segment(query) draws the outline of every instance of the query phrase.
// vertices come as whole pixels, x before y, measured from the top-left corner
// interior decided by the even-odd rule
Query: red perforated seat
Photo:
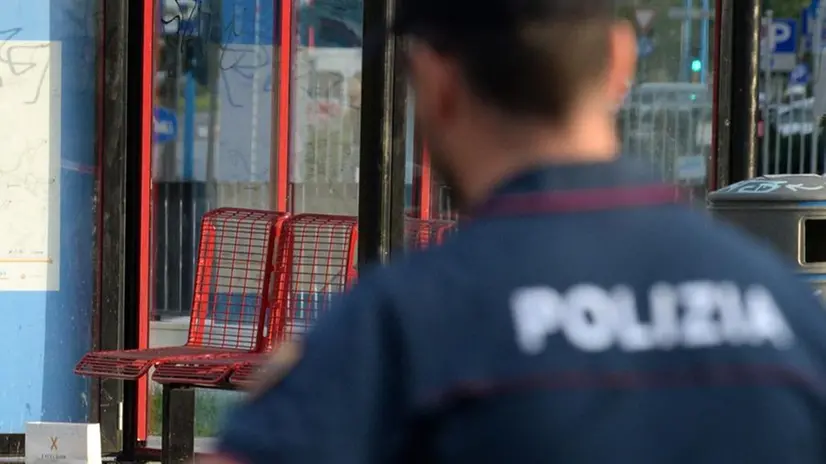
[[[277,268],[278,282],[272,316],[268,326],[268,345],[266,351],[272,351],[285,342],[298,339],[308,330],[319,316],[329,309],[335,298],[349,288],[356,278],[356,254],[358,238],[357,217],[315,214],[301,214],[293,217],[285,224],[281,238]],[[267,358],[262,357],[236,366],[229,380],[234,385],[245,386],[253,382],[259,369]]]
[[[233,385],[243,387],[250,385],[254,379],[259,367],[263,366],[267,361],[269,353],[238,353],[209,359],[201,357],[186,358],[178,360],[166,360],[158,363],[152,375],[153,381],[163,384],[173,384],[212,387],[218,386],[229,382]]]
[[[255,380],[256,380],[261,369],[266,361],[267,359],[263,358],[252,362],[242,364],[236,367],[229,381],[234,385],[240,388],[247,388],[253,385]]]
[[[273,212],[234,208],[219,208],[206,214],[202,220],[192,311],[187,342],[184,346],[145,349],[91,352],[85,355],[76,366],[75,372],[80,375],[129,380],[135,380],[146,374],[155,365],[166,360],[200,359],[219,360],[260,350],[264,343],[265,308],[269,306],[275,264],[273,258],[279,236],[286,214]]]
[[[87,353],[76,366],[75,373],[81,375],[128,380],[135,380],[146,374],[155,363],[165,359],[213,356],[217,354],[215,348],[204,346],[186,346],[166,347],[137,350],[104,351]],[[220,350],[228,355],[229,350]]]
[[[270,329],[270,349],[303,334],[322,312],[328,310],[332,300],[347,289],[356,277],[356,249],[358,238],[357,217],[316,214],[302,214],[295,216],[285,225],[279,251],[277,273],[279,277]]]
[[[220,385],[228,381],[230,375],[240,367],[251,364],[260,364],[267,357],[266,353],[252,352],[223,355],[219,357],[210,358],[198,357],[184,358],[177,360],[165,360],[158,363],[152,376],[153,381],[163,384],[176,384],[211,387]]]

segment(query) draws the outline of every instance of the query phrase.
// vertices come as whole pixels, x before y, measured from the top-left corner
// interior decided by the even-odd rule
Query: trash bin
[[[826,177],[809,174],[792,175],[768,175],[736,183],[709,194],[709,208],[715,216],[737,226],[773,247],[797,266],[801,277],[813,284],[816,294],[826,296]]]

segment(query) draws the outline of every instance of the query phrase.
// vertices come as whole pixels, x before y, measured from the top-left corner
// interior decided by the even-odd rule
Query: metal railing
[[[621,141],[621,152],[623,156],[639,159],[653,170],[654,177],[666,182],[676,183],[687,187],[695,202],[703,201],[706,182],[707,162],[710,155],[712,134],[712,103],[708,87],[701,84],[667,82],[669,83],[644,83],[633,87],[617,115],[617,125]],[[434,209],[439,218],[455,218],[455,211],[450,198],[448,189],[443,186],[437,186],[434,193],[436,200]]]
[[[783,31],[791,27],[788,19],[776,19],[772,11],[768,11],[762,22],[760,46],[760,54],[758,135],[759,149],[757,168],[758,174],[792,174],[823,173],[826,150],[821,132],[823,125],[815,103],[822,73],[822,55],[810,51],[822,49],[822,29],[824,10],[817,8],[815,16],[821,20],[813,20],[808,24],[809,36],[791,37],[786,36],[786,42],[793,42],[790,49],[787,43],[782,54],[776,41],[784,36],[774,31]],[[798,20],[798,28],[803,29],[804,24]]]
[[[826,143],[821,135],[823,126],[813,112],[814,98],[808,96],[805,88],[790,88],[785,91],[781,97],[775,101],[764,100],[760,106],[760,121],[758,127],[760,150],[758,168],[758,174],[790,174],[823,173],[826,150]]]
[[[623,155],[644,160],[661,180],[686,185],[704,185],[706,174],[706,162],[710,154],[712,126],[712,104],[707,86],[700,84],[678,83],[643,83],[632,88],[617,117],[619,134],[621,138]]]

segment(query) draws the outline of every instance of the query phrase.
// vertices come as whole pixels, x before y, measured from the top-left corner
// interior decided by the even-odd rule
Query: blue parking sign
[[[167,143],[176,139],[177,135],[178,125],[177,116],[175,112],[169,109],[161,107],[155,107],[153,113],[153,138],[156,143]]]
[[[797,20],[789,18],[779,18],[773,20],[767,32],[772,35],[772,54],[792,54],[796,52],[798,39],[797,30]]]

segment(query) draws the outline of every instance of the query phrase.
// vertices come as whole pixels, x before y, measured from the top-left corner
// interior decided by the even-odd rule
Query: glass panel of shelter
[[[208,232],[200,226],[205,213],[224,207],[265,210],[275,207],[273,198],[278,160],[273,129],[277,112],[279,46],[276,35],[277,3],[270,0],[161,0],[157,9],[155,76],[154,139],[152,154],[152,299],[149,346],[181,345],[187,342],[190,315],[198,297],[195,293],[196,273],[206,268],[199,266],[199,242],[204,242]],[[214,283],[208,291],[208,305],[231,307],[220,314],[236,318],[239,341],[254,339],[252,325],[245,323],[246,302],[251,296],[253,283],[260,275],[233,265],[232,255],[254,255],[243,242],[223,251],[218,242],[209,273]],[[222,411],[238,397],[233,392],[200,390],[196,395],[195,436],[210,436],[216,433]],[[159,385],[152,383],[149,399],[149,445],[156,447],[161,423],[161,398]],[[226,336],[208,327],[205,338]],[[232,293],[249,286],[249,294]],[[234,241],[241,241],[241,232],[235,232]],[[227,228],[225,224],[211,227]]]
[[[358,210],[361,86],[362,2],[332,5],[333,0],[295,1],[292,6],[296,35],[291,46],[289,153],[280,153],[278,127],[281,49],[279,45],[280,3],[274,0],[214,0],[212,16],[221,20],[203,40],[204,21],[195,1],[163,0],[158,12],[155,88],[155,143],[153,149],[153,300],[150,345],[184,344],[192,305],[200,218],[206,212],[223,206],[274,210],[280,204],[293,213],[312,213],[354,218]],[[712,19],[709,8],[687,8],[683,1],[640,0],[632,4],[617,2],[617,13],[637,25],[639,37],[638,75],[617,115],[623,155],[643,160],[662,180],[687,185],[700,199],[704,196],[707,161],[711,145]],[[312,317],[329,297],[350,284],[356,274],[341,232],[329,223],[324,234],[340,251],[320,255],[319,226],[307,226],[293,263],[292,304],[303,317]],[[420,220],[457,218],[447,189],[432,174],[425,144],[415,136],[410,120],[405,174],[407,215]],[[197,434],[213,435],[219,412],[228,401],[225,394],[205,393],[198,397]],[[160,418],[156,412],[160,396],[151,395],[150,434],[157,434]],[[214,69],[203,69],[210,62],[217,63]],[[285,164],[288,172],[277,172]]]
[[[200,241],[206,240],[200,222],[206,212],[225,207],[287,211],[293,215],[310,214],[293,226],[287,297],[282,303],[296,320],[286,326],[290,335],[297,336],[341,292],[355,281],[356,271],[361,92],[361,1],[333,7],[332,0],[292,0],[292,18],[281,17],[284,5],[278,0],[162,0],[158,9],[152,163],[152,303],[149,346],[184,345],[194,305],[198,304],[194,291]],[[196,437],[215,434],[223,410],[238,397],[231,392],[202,390],[196,396]],[[419,207],[421,187],[430,178],[410,129],[405,183],[408,214],[421,219],[428,208]],[[205,296],[209,305],[244,305],[248,295],[232,294],[247,276],[220,269],[211,271],[214,285]],[[148,432],[150,446],[159,446],[161,395],[157,384],[150,384]],[[219,262],[253,255],[238,248],[216,250],[211,260]],[[231,307],[226,313],[250,339],[252,329],[246,316]],[[291,19],[296,33],[286,55],[280,44],[281,30]],[[283,58],[289,57],[290,82],[281,82]],[[281,133],[279,115],[289,114],[289,129]],[[278,97],[289,83],[289,108]],[[205,337],[221,338],[226,335],[213,328]],[[289,145],[282,144],[284,133],[289,135]]]
[[[618,15],[628,20],[636,26],[638,37],[638,65],[636,78],[630,86],[625,100],[617,112],[617,119],[622,155],[638,159],[646,164],[660,180],[683,185],[692,195],[697,204],[704,204],[706,184],[707,161],[710,155],[712,142],[713,66],[713,1],[707,0],[688,2],[677,0],[642,0],[634,2],[616,2]]]

